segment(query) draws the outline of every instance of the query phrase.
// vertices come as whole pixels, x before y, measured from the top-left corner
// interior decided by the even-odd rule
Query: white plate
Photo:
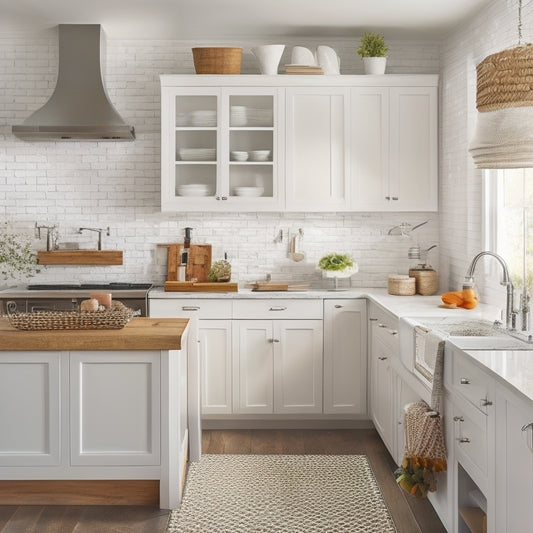
[[[264,187],[234,187],[234,194],[237,196],[258,197],[262,195],[264,191]]]
[[[212,161],[216,160],[216,149],[206,148],[181,148],[178,150],[178,154],[181,160],[186,161]]]

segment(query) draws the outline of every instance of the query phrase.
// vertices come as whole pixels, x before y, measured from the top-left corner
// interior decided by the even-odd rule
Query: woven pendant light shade
[[[476,127],[469,149],[477,168],[524,168],[533,167],[533,44],[524,44],[486,57],[477,67],[477,92],[476,99],[478,114]]]

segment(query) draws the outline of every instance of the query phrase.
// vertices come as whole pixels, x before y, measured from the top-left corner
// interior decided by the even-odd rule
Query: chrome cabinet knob
[[[462,416],[454,416],[453,419],[454,422],[464,422],[464,417]]]
[[[467,385],[465,384],[470,384],[471,382],[469,378],[465,378],[463,376],[460,380],[460,384]]]
[[[469,443],[471,442],[469,438],[465,437],[462,437],[457,439],[459,443]]]

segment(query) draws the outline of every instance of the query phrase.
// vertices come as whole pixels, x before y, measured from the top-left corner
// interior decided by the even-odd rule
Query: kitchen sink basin
[[[485,320],[478,320],[458,321],[454,318],[453,321],[442,320],[433,324],[429,321],[424,322],[427,326],[445,333],[453,337],[499,337],[508,335],[509,334],[502,329],[495,326],[492,322]]]

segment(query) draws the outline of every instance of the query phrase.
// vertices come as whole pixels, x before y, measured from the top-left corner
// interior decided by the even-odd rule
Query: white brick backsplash
[[[406,272],[412,262],[407,259],[407,248],[418,243],[425,248],[439,241],[439,217],[433,213],[408,213],[394,214],[372,213],[345,214],[289,213],[187,213],[160,213],[160,73],[194,73],[191,46],[229,44],[217,42],[114,40],[108,37],[104,77],[110,99],[127,122],[135,126],[137,138],[134,143],[68,142],[61,143],[23,142],[11,135],[11,125],[18,124],[47,101],[54,89],[57,75],[57,30],[53,29],[37,35],[0,36],[0,175],[0,220],[7,219],[31,235],[36,221],[40,224],[58,224],[62,241],[77,241],[83,246],[96,246],[96,236],[75,233],[79,226],[111,227],[111,237],[104,236],[104,249],[124,249],[124,265],[104,267],[48,266],[33,281],[104,280],[152,281],[162,284],[166,275],[166,248],[156,247],[158,243],[182,242],[185,226],[193,226],[193,242],[213,244],[213,259],[222,258],[225,251],[233,266],[233,277],[241,282],[264,278],[268,272],[276,279],[307,280],[317,285],[323,282],[315,264],[323,254],[333,251],[351,252],[361,268],[352,280],[354,286],[386,286],[387,273]],[[412,41],[386,39],[391,49],[387,69],[388,73],[439,73],[440,42]],[[362,62],[355,52],[359,39],[283,38],[287,46],[280,64],[289,63],[292,46],[303,45],[312,49],[321,44],[332,46],[340,56],[343,74],[363,73]],[[295,232],[304,229],[303,249],[307,258],[299,264],[287,259],[289,232]],[[243,43],[243,74],[259,73],[257,62],[249,50],[253,46],[275,41],[250,41]],[[388,236],[388,229],[403,222],[416,224],[428,219],[430,223],[416,231],[411,238]],[[281,228],[285,234],[283,244],[272,242]],[[429,260],[435,267],[439,266],[438,253],[431,252]],[[36,249],[45,249],[45,240],[35,242]],[[458,168],[446,170],[452,176],[458,176]],[[452,112],[460,118],[461,108]],[[459,218],[455,214],[449,219],[453,222]]]

